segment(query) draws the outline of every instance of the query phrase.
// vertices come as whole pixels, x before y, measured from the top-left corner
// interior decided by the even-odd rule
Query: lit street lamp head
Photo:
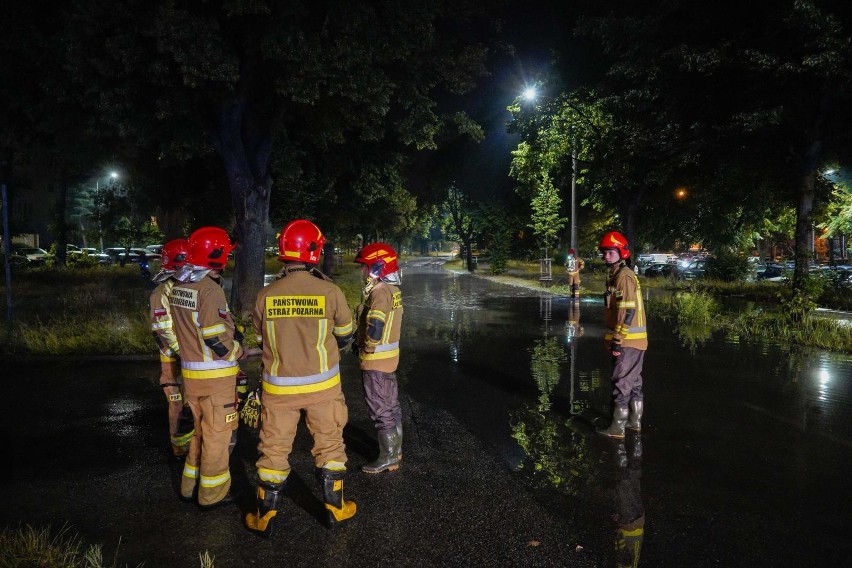
[[[533,87],[527,87],[523,92],[523,98],[528,101],[534,101],[537,96],[537,92],[535,88]]]

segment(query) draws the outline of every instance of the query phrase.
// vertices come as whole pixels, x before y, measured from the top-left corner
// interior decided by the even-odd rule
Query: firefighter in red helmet
[[[316,268],[326,239],[316,225],[306,220],[295,220],[282,229],[279,239],[280,261],[284,263],[280,278],[260,291],[253,310],[253,324],[262,345],[263,368],[261,401],[260,458],[256,461],[258,475],[257,508],[246,515],[245,524],[251,530],[267,536],[271,530],[290,469],[289,458],[302,410],[306,411],[306,423],[314,441],[312,452],[317,470],[322,478],[327,527],[331,528],[355,516],[357,508],[355,503],[344,499],[343,488],[347,459],[343,437],[343,429],[349,417],[341,385],[339,350],[348,344],[353,334],[352,314],[342,290]]]
[[[186,459],[180,485],[181,498],[192,500],[197,488],[197,502],[204,508],[229,501],[230,486],[229,455],[235,441],[238,418],[236,382],[239,371],[238,361],[244,354],[221,284],[221,276],[230,254],[236,245],[222,228],[204,226],[190,235],[187,262],[177,275],[169,297],[174,328],[180,348],[185,397],[194,415],[195,430]]]
[[[379,446],[379,456],[376,460],[363,466],[362,470],[367,473],[377,473],[396,470],[400,467],[402,458],[402,414],[398,396],[398,386],[395,372],[398,366],[400,353],[399,346],[403,312],[400,273],[395,250],[388,244],[379,242],[370,244],[362,248],[354,261],[363,264],[362,269],[366,282],[363,292],[364,300],[356,311],[357,325],[355,345],[358,351],[365,397],[370,416],[376,427]]]
[[[613,412],[611,424],[607,428],[597,430],[602,434],[616,438],[624,438],[626,428],[640,432],[643,409],[642,369],[645,352],[648,345],[645,313],[639,281],[635,273],[626,262],[630,257],[627,240],[622,234],[614,231],[604,234],[598,246],[609,271],[604,298],[605,316],[605,346],[611,351],[614,367],[611,380],[613,384]]]
[[[567,251],[565,266],[568,277],[567,279],[567,283],[571,291],[570,299],[578,302],[580,294],[579,289],[581,281],[580,278],[580,272],[585,266],[583,259],[577,257],[575,250],[572,248]]]
[[[168,418],[170,441],[173,454],[176,458],[185,457],[194,431],[191,410],[184,400],[178,362],[179,348],[172,324],[171,311],[168,301],[169,294],[175,282],[173,277],[178,269],[184,265],[189,251],[189,243],[184,239],[175,239],[164,244],[161,253],[162,258],[160,271],[151,279],[159,283],[150,296],[149,305],[152,332],[160,353],[161,370],[159,382],[168,401]]]

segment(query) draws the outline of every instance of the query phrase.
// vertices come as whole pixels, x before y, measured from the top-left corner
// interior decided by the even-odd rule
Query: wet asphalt
[[[650,321],[651,343],[645,366],[647,408],[642,435],[620,443],[593,434],[593,424],[607,422],[609,361],[601,346],[601,302],[584,297],[577,314],[567,300],[447,272],[423,259],[406,267],[403,360],[399,371],[405,428],[404,463],[400,471],[373,476],[360,473],[360,466],[377,455],[375,436],[362,399],[356,360],[347,350],[341,363],[350,418],[345,434],[349,458],[346,494],[359,505],[357,518],[334,532],[323,528],[320,484],[314,479],[309,436],[302,424],[291,459],[293,471],[272,538],[261,539],[242,528],[241,515],[253,504],[255,437],[244,429],[231,461],[236,503],[205,512],[176,498],[181,465],[169,457],[164,399],[156,386],[157,361],[119,362],[2,362],[8,405],[0,420],[8,454],[0,473],[0,525],[68,526],[87,543],[103,544],[105,558],[117,558],[117,565],[198,566],[198,553],[210,552],[217,566],[615,566],[616,518],[645,513],[645,535],[638,566],[845,566],[851,552],[848,475],[852,474],[852,360],[819,352],[796,352],[774,344],[744,345],[731,338],[709,337],[693,345],[661,321]],[[543,345],[559,345],[558,371],[536,375],[535,362]],[[258,360],[246,364],[250,379],[257,381]]]

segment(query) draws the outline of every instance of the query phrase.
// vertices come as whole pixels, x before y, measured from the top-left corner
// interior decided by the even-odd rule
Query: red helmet
[[[360,250],[355,258],[355,262],[364,264],[368,267],[370,276],[374,278],[380,278],[399,270],[397,262],[397,255],[394,249],[386,243],[379,242],[367,245]]]
[[[318,227],[308,220],[301,219],[290,222],[281,232],[279,239],[279,260],[283,262],[288,261],[299,261],[311,264],[318,264],[326,240]]]
[[[574,250],[576,249],[570,248],[567,252],[568,255],[575,255],[576,251]]]
[[[626,259],[630,257],[630,253],[627,249],[628,245],[627,239],[620,233],[612,230],[604,235],[601,240],[598,248],[601,250],[610,249],[614,249],[618,251],[622,259]]]
[[[188,239],[189,245],[189,252],[186,261],[196,267],[220,270],[225,267],[229,255],[236,246],[231,240],[228,234],[224,229],[217,227],[202,227],[193,232]]]
[[[161,268],[165,270],[176,270],[182,266],[187,260],[189,252],[189,242],[185,239],[176,239],[168,242],[162,247],[161,256]]]

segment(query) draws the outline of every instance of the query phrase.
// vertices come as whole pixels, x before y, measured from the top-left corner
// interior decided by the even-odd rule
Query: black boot
[[[625,434],[625,426],[628,416],[628,408],[623,406],[614,406],[612,421],[608,428],[602,429],[597,429],[596,432],[614,438],[624,438]]]
[[[643,400],[631,400],[629,404],[629,418],[625,428],[638,432],[641,432],[641,419],[643,412]]]
[[[272,528],[272,521],[277,514],[280,503],[280,499],[284,484],[271,484],[263,482],[259,482],[257,489],[257,511],[248,513],[245,518],[245,522],[248,529],[265,537],[269,536]]]
[[[403,432],[402,423],[400,422],[396,424],[396,430],[395,451],[397,462],[401,467],[402,457],[402,448]]]
[[[345,470],[331,470],[324,468],[322,469],[323,493],[326,510],[326,522],[327,528],[334,528],[355,516],[357,509],[356,503],[352,501],[345,501],[343,491]]]
[[[378,432],[378,440],[380,452],[377,460],[362,466],[362,472],[374,474],[386,471],[396,471],[399,467],[399,463],[396,452],[397,438],[397,432],[395,428],[394,430],[383,430]]]

